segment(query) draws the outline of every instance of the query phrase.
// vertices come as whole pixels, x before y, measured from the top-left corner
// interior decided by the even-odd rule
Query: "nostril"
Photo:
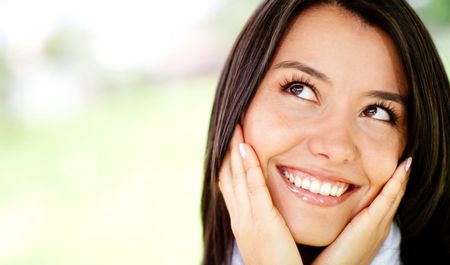
[[[316,131],[315,130],[315,134],[310,136],[307,143],[309,151],[318,158],[327,160],[331,162],[338,163],[346,163],[350,162],[354,160],[356,156],[357,150],[356,146],[354,142],[354,138],[351,133],[347,129],[331,128],[327,128],[326,130]]]
[[[319,153],[316,155],[324,157],[325,159],[329,160],[330,158],[327,154],[323,153]]]
[[[339,149],[335,147],[331,147],[324,151],[320,152],[316,152],[315,154],[317,157],[321,157],[332,162],[341,163],[345,164],[353,160],[354,158],[354,153],[352,150],[348,149]]]

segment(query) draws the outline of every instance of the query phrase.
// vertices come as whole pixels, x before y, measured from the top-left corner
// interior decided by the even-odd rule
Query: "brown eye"
[[[389,121],[391,120],[391,118],[389,114],[386,110],[381,107],[377,106],[369,106],[368,108],[363,111],[364,116],[370,117],[378,120]]]
[[[310,86],[304,84],[298,83],[294,83],[287,87],[287,92],[288,92],[297,97],[307,100],[312,101],[316,101],[316,96],[313,90]]]

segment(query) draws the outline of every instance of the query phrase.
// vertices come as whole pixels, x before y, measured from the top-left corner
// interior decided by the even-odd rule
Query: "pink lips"
[[[294,193],[297,197],[306,202],[314,205],[326,207],[338,205],[347,199],[352,193],[358,189],[355,185],[350,185],[347,191],[340,196],[339,197],[322,195],[318,193],[314,193],[308,190],[296,186],[290,181],[286,177],[283,171],[288,167],[277,167],[280,176],[290,191]],[[309,173],[303,172],[307,175]],[[297,168],[296,171],[300,171]],[[314,175],[311,176],[314,177]]]

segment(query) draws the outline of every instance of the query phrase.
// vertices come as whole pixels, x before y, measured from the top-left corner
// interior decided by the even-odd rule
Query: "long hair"
[[[203,229],[204,251],[202,264],[207,265],[229,264],[234,238],[231,228],[229,215],[222,196],[218,188],[218,174],[235,126],[245,111],[270,65],[282,38],[294,18],[311,5],[326,4],[336,5],[357,15],[366,23],[384,30],[394,42],[402,64],[409,92],[407,103],[407,122],[408,130],[407,143],[401,160],[410,155],[414,156],[409,183],[396,215],[396,220],[402,233],[401,256],[404,264],[412,264],[424,259],[428,262],[434,258],[450,258],[450,158],[449,154],[450,142],[450,85],[442,63],[428,31],[414,11],[404,0],[377,1],[361,0],[267,0],[262,2],[247,22],[237,39],[224,66],[217,88],[212,110],[207,142],[201,210]]]

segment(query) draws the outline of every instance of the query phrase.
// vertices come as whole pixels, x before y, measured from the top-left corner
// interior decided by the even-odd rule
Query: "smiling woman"
[[[243,137],[253,148],[258,156],[274,204],[280,212],[296,242],[316,246],[325,246],[332,243],[350,220],[370,204],[394,171],[405,146],[406,138],[406,115],[405,106],[380,95],[391,95],[395,98],[407,97],[407,92],[403,75],[394,69],[402,69],[392,42],[382,31],[364,24],[352,14],[336,7],[321,6],[308,8],[295,20],[283,39],[273,60],[274,68],[269,68],[242,119]],[[286,186],[292,191],[286,193]]]
[[[202,214],[205,246],[203,264],[360,264],[416,264],[420,261],[430,263],[435,259],[450,258],[450,184],[449,135],[450,90],[448,78],[430,36],[418,17],[405,1],[302,1],[298,0],[286,1],[268,0],[262,3],[244,27],[225,65],[216,93],[210,124],[202,202]]]

